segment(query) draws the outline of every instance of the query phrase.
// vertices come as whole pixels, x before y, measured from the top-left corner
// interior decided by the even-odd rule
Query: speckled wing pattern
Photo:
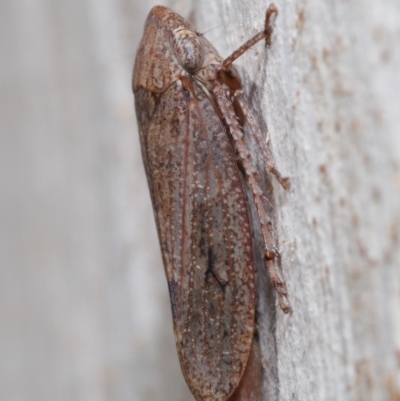
[[[208,97],[195,81],[189,90],[178,79],[163,94],[157,95],[141,89],[136,94],[136,107],[139,124],[143,157],[150,188],[169,289],[173,315],[175,336],[181,365],[187,382],[197,400],[206,401],[224,401],[236,389],[246,365],[254,330],[255,298],[255,286],[252,238],[246,198],[235,158],[235,154],[225,128]]]

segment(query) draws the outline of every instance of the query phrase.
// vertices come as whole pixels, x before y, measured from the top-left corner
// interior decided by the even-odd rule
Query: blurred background
[[[158,1],[65,0],[0,0],[0,7],[0,116],[1,125],[0,148],[0,400],[14,401],[191,400],[181,373],[173,340],[169,302],[152,211],[140,153],[131,88],[132,66],[147,14]]]

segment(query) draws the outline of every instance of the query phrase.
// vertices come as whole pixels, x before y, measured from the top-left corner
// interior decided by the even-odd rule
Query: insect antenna
[[[200,33],[198,33],[199,36],[203,36],[208,33],[215,29],[216,29],[222,26],[222,24],[219,24],[219,25],[208,30],[204,32]]]

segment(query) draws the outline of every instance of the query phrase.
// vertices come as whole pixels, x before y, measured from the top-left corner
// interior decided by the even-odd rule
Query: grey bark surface
[[[180,371],[173,339],[170,306],[147,185],[141,159],[130,84],[133,61],[145,18],[153,3],[104,0],[37,1],[18,0],[0,3],[0,105],[0,185],[0,399],[10,401],[192,400]],[[275,1],[280,12],[269,52],[261,43],[237,61],[252,108],[271,145],[280,171],[292,179],[292,190],[285,192],[271,178],[282,264],[293,312],[286,316],[277,309],[265,275],[260,268],[259,327],[265,372],[264,385],[265,400],[400,400],[400,109],[400,4],[395,0],[373,2],[367,0]],[[198,2],[172,2],[176,11],[193,20],[201,33],[212,29],[206,36],[225,57],[262,27],[267,3],[259,2],[205,0]]]
[[[275,326],[270,327],[263,317],[270,315],[265,303],[259,301],[260,333],[265,369],[265,400],[386,400],[399,399],[399,262],[400,184],[399,180],[400,126],[398,95],[400,91],[400,7],[397,1],[372,2],[361,1],[312,1],[276,2],[279,12],[271,46],[268,51],[260,44],[236,62],[244,79],[246,91],[262,127],[268,126],[268,137],[280,171],[292,179],[292,189],[286,194],[272,178],[283,273],[286,279],[293,312],[286,316],[277,309]],[[225,56],[262,28],[267,4],[257,1],[252,2],[209,1],[196,4],[194,14],[199,31],[206,32],[209,39]],[[277,373],[271,366],[277,363]],[[275,351],[271,337],[276,343]],[[270,357],[276,352],[276,359]]]

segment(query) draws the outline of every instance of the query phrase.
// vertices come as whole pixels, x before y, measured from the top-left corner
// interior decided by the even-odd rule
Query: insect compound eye
[[[184,68],[189,71],[193,71],[198,68],[203,58],[203,49],[198,37],[195,33],[189,30],[182,29],[175,32],[174,45],[176,54],[180,60]]]

